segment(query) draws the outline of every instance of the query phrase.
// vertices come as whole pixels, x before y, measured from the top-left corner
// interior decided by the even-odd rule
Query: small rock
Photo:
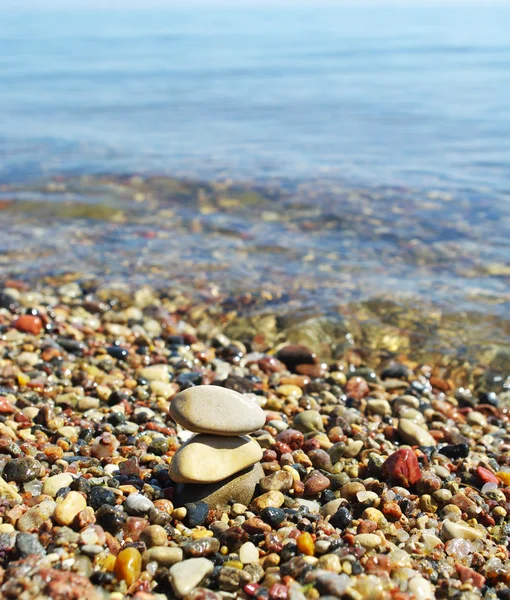
[[[186,520],[188,527],[193,528],[200,525],[203,525],[207,518],[209,510],[209,508],[206,502],[198,502],[196,503],[188,503],[184,505],[187,511]]]
[[[275,527],[286,519],[286,514],[283,509],[274,507],[268,507],[260,510],[260,517],[263,521],[267,523],[273,527]]]
[[[169,570],[169,580],[176,598],[182,598],[202,583],[202,581],[212,573],[215,565],[209,560],[205,558],[191,558],[173,565]]]
[[[407,488],[417,482],[421,476],[421,470],[415,453],[410,449],[403,448],[398,450],[389,456],[384,463],[382,468],[383,476],[388,479],[392,480],[401,486]]]
[[[233,566],[222,566],[218,575],[218,584],[221,590],[228,592],[235,592],[251,582],[251,576],[249,572]],[[240,563],[240,567],[242,567],[242,563]]]
[[[315,410],[306,410],[303,412],[298,414],[294,419],[293,427],[299,431],[303,433],[309,433],[319,431],[321,432],[324,431],[324,426],[321,414]]]
[[[21,458],[13,459],[6,463],[3,473],[3,477],[8,481],[12,481],[18,484],[22,484],[36,479],[41,474],[41,464],[32,458],[28,457]]]
[[[142,378],[150,382],[155,381],[162,381],[168,383],[170,378],[169,377],[169,369],[168,365],[162,364],[156,364],[158,365],[153,365],[143,368],[138,371],[138,375]]]
[[[16,537],[16,548],[19,554],[22,558],[26,557],[30,555],[45,555],[46,551],[39,541],[37,535],[28,533],[18,533]]]
[[[158,525],[151,525],[143,530],[140,534],[139,539],[144,542],[147,548],[162,546],[166,546],[168,539],[168,534],[166,530],[162,526]]]
[[[381,538],[377,535],[373,533],[364,533],[366,534],[361,534],[354,536],[355,542],[362,546],[366,548],[371,549],[378,547],[382,542]]]
[[[304,495],[309,496],[316,495],[325,490],[329,488],[330,484],[330,480],[324,475],[319,471],[312,471],[306,480],[304,490]]]
[[[484,538],[484,534],[480,531],[464,524],[451,521],[446,519],[442,523],[441,532],[445,540],[458,539],[465,539],[471,541]]]
[[[166,547],[161,546],[157,547],[153,547],[145,551],[142,556],[143,564],[145,566],[150,562],[156,562],[158,566],[167,568],[183,560],[183,550],[178,547]]]
[[[239,548],[239,552],[238,550],[240,561],[244,564],[248,564],[257,562],[259,558],[259,551],[257,547],[251,542],[246,542]]]
[[[353,518],[351,513],[347,507],[340,507],[331,518],[330,522],[333,527],[343,530],[351,525]]]
[[[342,504],[346,504],[342,498],[338,498],[329,502],[328,502],[322,506],[320,510],[320,514],[324,517],[331,516],[335,514]]]
[[[153,502],[149,499],[141,494],[137,493],[131,493],[127,498],[124,503],[124,507],[127,513],[134,516],[143,516],[147,514],[150,510],[154,508]]]
[[[66,487],[69,487],[73,480],[72,474],[68,473],[61,473],[56,475],[49,477],[44,483],[42,491],[43,494],[48,495],[54,498],[59,490]]]
[[[404,442],[410,445],[425,446],[436,446],[436,441],[430,434],[430,433],[418,425],[407,419],[399,419],[398,426],[398,431]]]
[[[349,576],[345,574],[339,574],[326,572],[318,575],[316,581],[316,587],[321,596],[325,596],[341,598],[345,595],[348,589],[351,585],[351,580]]]
[[[362,440],[354,440],[349,442],[345,449],[344,454],[345,458],[351,458],[355,457],[359,454],[362,449],[364,444]]]
[[[409,581],[408,588],[409,592],[413,595],[420,600],[435,600],[436,598],[435,592],[433,587],[431,583],[421,575],[414,575]]]
[[[116,506],[116,496],[114,492],[110,489],[106,487],[100,486],[94,486],[90,491],[88,495],[88,499],[89,505],[95,510],[99,510],[103,505]]]
[[[381,416],[391,415],[391,407],[388,401],[381,399],[367,399],[367,409],[369,413]]]
[[[263,492],[273,491],[271,490],[279,491],[284,493],[289,491],[294,485],[294,480],[292,476],[289,472],[283,470],[279,470],[266,477],[262,478],[260,481],[260,487]]]
[[[57,505],[54,501],[47,500],[29,509],[21,516],[17,523],[17,529],[23,532],[27,532],[37,528],[45,521],[52,516]]]
[[[88,507],[85,499],[81,493],[74,491],[70,491],[62,502],[58,503],[54,511],[53,517],[58,524],[67,526],[71,525],[78,513]]]
[[[29,333],[35,335],[39,335],[43,328],[43,324],[41,318],[37,316],[31,315],[21,315],[14,320],[13,325],[17,330],[25,333]]]
[[[117,555],[114,568],[114,572],[117,579],[125,581],[128,587],[132,585],[140,577],[142,565],[142,557],[140,553],[136,548],[129,547],[120,551]]]
[[[365,379],[361,377],[351,377],[347,382],[345,389],[348,396],[356,400],[360,400],[369,394],[370,389]]]
[[[197,539],[188,541],[181,546],[183,551],[187,557],[201,557],[216,554],[220,549],[220,542],[217,538],[211,537],[204,537]]]
[[[266,508],[271,507],[278,508],[282,506],[285,500],[284,496],[281,492],[277,491],[270,491],[261,495],[254,499],[250,506],[257,512],[259,512]]]
[[[297,537],[296,542],[298,550],[304,554],[308,556],[313,556],[315,552],[315,546],[314,541],[310,533],[304,532]]]

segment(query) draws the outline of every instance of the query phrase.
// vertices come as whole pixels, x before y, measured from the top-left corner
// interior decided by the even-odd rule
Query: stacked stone
[[[189,388],[179,393],[173,400],[170,407],[170,413],[173,419],[184,428],[197,434],[177,450],[172,460],[170,468],[170,476],[178,485],[176,491],[176,501],[182,504],[201,501],[206,502],[210,508],[219,508],[231,501],[249,504],[254,494],[256,486],[264,473],[259,461],[262,457],[262,450],[259,444],[247,435],[263,427],[265,420],[264,412],[255,402],[232,390],[216,386],[203,385]]]

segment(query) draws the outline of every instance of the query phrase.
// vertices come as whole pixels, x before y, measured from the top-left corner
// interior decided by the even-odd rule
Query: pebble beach
[[[466,368],[421,363],[401,353],[367,353],[353,345],[337,358],[322,359],[312,347],[283,341],[272,346],[249,330],[230,338],[223,330],[228,317],[212,290],[202,289],[201,300],[190,303],[187,294],[157,291],[146,284],[130,295],[117,288],[76,281],[68,277],[32,287],[20,280],[5,280],[0,297],[0,482],[2,498],[0,508],[0,596],[7,599],[64,598],[163,600],[170,598],[313,600],[320,597],[358,600],[507,599],[509,586],[510,439],[508,375],[478,363]]]
[[[510,149],[509,8],[501,2],[366,2],[110,0],[0,0],[0,214],[0,600],[510,600]]]

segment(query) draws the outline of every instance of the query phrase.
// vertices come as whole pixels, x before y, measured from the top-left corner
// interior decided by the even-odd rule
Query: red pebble
[[[302,448],[305,453],[307,453],[313,450],[317,450],[320,449],[320,440],[316,439],[317,438],[313,438],[308,440],[303,444]]]
[[[32,334],[37,335],[41,332],[43,325],[42,321],[39,316],[29,315],[22,315],[15,319],[14,323],[14,327],[19,331]]]
[[[403,448],[398,450],[388,457],[384,463],[382,469],[384,477],[394,481],[403,487],[408,487],[416,483],[421,478],[421,470],[416,456],[412,450]]]
[[[260,587],[259,584],[251,582],[253,583],[251,583],[246,584],[243,588],[244,592],[250,596],[254,595],[258,588]]]
[[[359,400],[369,394],[370,390],[366,380],[360,377],[353,377],[346,383],[346,391],[347,395],[357,400]]]
[[[271,450],[272,449],[279,455],[287,454],[291,454],[292,451],[290,447],[286,444],[282,442],[276,441],[274,445],[273,443]]]
[[[273,357],[266,357],[261,359],[258,363],[259,368],[267,375],[271,375],[273,373],[280,372],[284,370],[285,366],[282,362],[277,359]]]
[[[268,449],[263,450],[262,462],[271,462],[276,461],[277,457],[277,455],[275,451]]]
[[[485,583],[485,577],[471,568],[463,566],[457,563],[455,565],[456,569],[459,574],[460,580],[464,583],[470,581],[472,585],[478,588],[482,588]]]
[[[269,596],[270,600],[286,600],[288,595],[288,590],[286,586],[282,584],[276,583],[271,586],[269,590]]]
[[[304,435],[299,431],[292,429],[288,429],[279,433],[276,438],[276,441],[286,444],[293,450],[299,449],[303,446],[304,440]]]
[[[11,413],[15,412],[15,409],[12,404],[8,401],[6,397],[2,396],[0,398],[0,413]]]
[[[498,484],[499,480],[497,476],[487,469],[483,467],[477,467],[476,471],[477,475],[483,482],[484,483],[494,483]]]

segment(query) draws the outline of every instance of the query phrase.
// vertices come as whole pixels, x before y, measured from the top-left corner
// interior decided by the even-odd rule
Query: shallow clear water
[[[105,277],[151,279],[193,282],[195,277],[205,277],[228,290],[275,288],[297,292],[300,310],[308,314],[339,314],[340,307],[384,298],[461,316],[485,340],[508,341],[510,295],[510,36],[510,7],[414,7],[400,8],[292,8],[226,9],[182,8],[158,12],[0,12],[0,217],[1,274],[30,276],[76,269]],[[208,182],[228,179],[244,182],[241,191],[202,184],[207,200],[197,199],[197,187],[176,195],[174,181],[153,179],[154,173]],[[278,301],[281,313],[298,310],[293,294]],[[136,173],[145,175],[143,189],[120,176]],[[256,184],[262,196],[247,198]]]
[[[4,176],[24,175],[40,168],[55,171],[158,169],[174,173],[180,169],[207,176],[223,169],[231,176],[265,178],[273,174],[307,178],[328,169],[337,175],[367,182],[459,187],[482,186],[510,192],[510,39],[508,35],[510,7],[414,7],[400,8],[352,8],[316,7],[247,9],[177,9],[164,12],[2,13],[0,27],[0,113],[5,116],[0,125]]]

